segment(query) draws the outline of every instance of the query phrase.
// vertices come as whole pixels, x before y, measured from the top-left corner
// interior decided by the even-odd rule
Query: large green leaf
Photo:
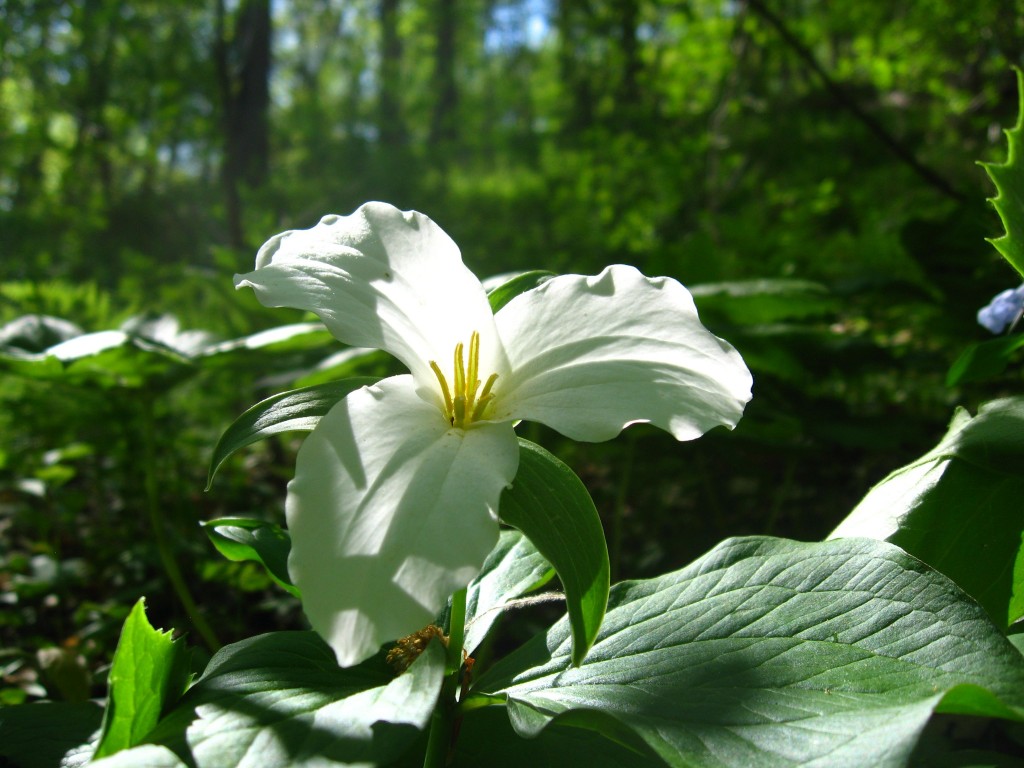
[[[83,386],[138,388],[143,387],[151,388],[172,385],[193,374],[198,369],[187,356],[158,342],[120,330],[109,330],[75,337],[55,345],[40,353],[28,353],[13,347],[0,347],[0,371],[38,380],[54,381]]]
[[[276,394],[259,402],[247,410],[234,421],[222,435],[213,451],[207,485],[208,490],[217,471],[232,454],[243,447],[276,434],[288,431],[310,431],[331,408],[352,391],[376,382],[376,378],[358,377],[308,387]]]
[[[520,437],[520,465],[513,485],[502,494],[499,507],[502,520],[522,531],[555,570],[564,588],[573,636],[573,664],[581,663],[598,632],[606,607],[609,587],[610,569],[606,540],[598,513],[586,488],[570,468],[538,445]]]
[[[388,367],[391,357],[382,351],[363,348],[339,348],[339,343],[319,321],[279,326],[244,337],[206,346],[197,359],[205,369],[241,369],[262,371],[265,376],[268,370],[288,372],[284,376],[298,387],[312,386],[360,375],[376,375]]]
[[[530,541],[517,531],[503,530],[496,546],[488,556],[479,575],[469,586],[467,594],[465,649],[471,655],[497,619],[508,602],[536,589],[549,581],[554,575],[554,570]]]
[[[304,322],[275,327],[240,338],[208,345],[200,354],[209,364],[219,364],[234,363],[237,359],[257,353],[275,356],[320,349],[338,344],[321,322]]]
[[[222,555],[235,562],[252,561],[263,565],[274,582],[296,597],[301,597],[299,590],[292,583],[287,568],[287,561],[291,544],[289,534],[278,525],[257,519],[231,517],[212,520],[202,523],[212,543]]]
[[[161,724],[150,740],[168,747],[194,768],[284,768],[292,766],[346,764],[385,765],[400,757],[429,721],[438,697],[444,669],[444,647],[433,641],[408,671],[396,677],[380,655],[354,668],[340,669],[330,648],[313,632],[279,632],[253,638],[224,648],[215,655],[201,679],[187,692],[176,709]]]
[[[890,544],[867,539],[809,543],[754,537],[728,540],[686,568],[654,579],[616,584],[600,634],[583,666],[570,667],[570,626],[566,619],[494,667],[476,686],[486,696],[505,696],[511,721],[520,735],[535,736],[557,718],[563,723],[602,730],[604,717],[629,728],[671,766],[902,766],[933,711],[1024,718],[1024,660],[974,602],[945,577]]]
[[[184,642],[172,640],[172,632],[155,630],[146,619],[144,598],[136,603],[125,622],[114,656],[108,679],[108,693],[101,738],[94,756],[103,757],[140,744],[157,724],[163,711],[181,696],[188,682],[188,653]]]
[[[1024,171],[1022,167],[1024,151],[1024,72],[1015,68],[1018,82],[1018,97],[1020,108],[1017,122],[1013,128],[1005,131],[1008,142],[1008,157],[1005,163],[981,163],[997,188],[997,196],[991,200],[1002,221],[1005,231],[1003,236],[989,240],[1020,274],[1024,276]]]
[[[896,471],[876,485],[829,537],[864,536],[890,541],[949,576],[983,605],[997,624],[1005,627],[1024,616],[1024,515],[1021,504],[1024,488],[1024,398],[1010,398],[984,404],[973,419],[963,408],[957,411],[945,436],[935,448],[917,460]]]

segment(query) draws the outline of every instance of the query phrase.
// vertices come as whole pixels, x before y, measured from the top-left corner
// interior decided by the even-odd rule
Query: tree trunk
[[[229,241],[232,247],[246,247],[242,219],[240,186],[259,187],[266,181],[269,164],[269,79],[271,63],[271,21],[269,0],[243,0],[234,16],[233,31],[228,32],[224,0],[217,0],[217,34],[214,53],[217,69],[223,114],[224,148],[222,179],[225,189]]]
[[[458,94],[455,76],[455,54],[457,15],[457,0],[437,0],[436,11],[436,32],[435,55],[433,78],[434,91],[437,96],[431,123],[430,142],[437,154],[437,158],[442,164],[447,161],[458,139],[458,122],[457,118]]]
[[[616,101],[626,124],[632,123],[636,109],[640,102],[639,93],[639,76],[641,65],[639,54],[638,25],[639,8],[637,0],[618,0],[616,7],[619,32],[619,45],[622,58],[621,77]]]
[[[559,0],[556,20],[559,38],[559,70],[562,83],[568,97],[569,110],[562,128],[563,134],[572,136],[584,131],[592,125],[594,116],[594,96],[587,73],[582,71],[576,53],[576,25],[574,9],[579,5],[575,0]]]
[[[378,126],[381,143],[389,149],[404,145],[406,136],[399,95],[401,83],[402,42],[398,32],[399,0],[380,0],[379,11],[379,19],[381,34],[380,86],[378,106],[379,113]]]

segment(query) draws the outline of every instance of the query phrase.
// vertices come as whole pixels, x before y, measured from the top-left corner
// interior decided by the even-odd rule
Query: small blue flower
[[[992,333],[997,334],[1001,333],[1016,320],[1024,308],[1024,285],[1014,289],[1007,289],[995,296],[989,304],[978,311],[977,316],[978,322]]]

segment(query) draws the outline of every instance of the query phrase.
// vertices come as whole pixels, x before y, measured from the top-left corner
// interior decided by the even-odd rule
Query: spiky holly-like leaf
[[[1015,269],[1024,277],[1024,159],[1024,109],[1021,109],[1014,127],[1005,131],[1008,142],[1008,157],[1004,163],[981,163],[997,188],[997,195],[990,199],[1001,219],[1006,231],[1004,235],[989,240]],[[1018,81],[1019,104],[1024,106],[1024,73],[1015,67]]]

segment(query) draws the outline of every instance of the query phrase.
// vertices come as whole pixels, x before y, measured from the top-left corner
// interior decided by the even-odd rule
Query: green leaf
[[[464,643],[466,653],[471,654],[480,644],[495,621],[500,617],[502,608],[510,601],[536,589],[549,581],[554,575],[554,570],[530,541],[517,531],[503,530],[497,544],[485,561],[481,573],[469,586],[467,594],[466,633]]]
[[[1024,72],[1014,67],[1017,76],[1019,109],[1018,120],[1013,128],[1005,131],[1008,142],[1008,157],[1005,163],[980,163],[996,186],[997,196],[990,199],[1001,219],[1006,233],[998,238],[988,240],[1020,274],[1024,276],[1024,171],[1022,167],[1022,154],[1024,150],[1024,78]]]
[[[552,272],[543,270],[535,270],[519,274],[490,291],[488,297],[492,312],[496,313],[504,306],[517,296],[540,285],[556,275]]]
[[[395,677],[381,654],[353,668],[340,669],[330,648],[313,632],[280,632],[255,637],[223,648],[212,659],[206,671],[154,733],[150,741],[167,746],[194,768],[212,768],[251,764],[266,768],[334,764],[385,765],[396,759],[417,738],[432,716],[441,685],[445,661],[444,647],[433,641],[407,672]]]
[[[218,470],[233,453],[246,446],[275,434],[290,431],[310,431],[331,408],[351,392],[376,382],[376,378],[358,377],[280,393],[261,401],[247,410],[232,423],[222,435],[213,452],[207,486],[208,491]]]
[[[22,768],[51,768],[58,765],[64,765],[63,758],[91,740],[97,735],[103,716],[103,709],[92,703],[43,702],[39,703],[0,707],[0,765],[10,765]]]
[[[211,542],[220,553],[228,559],[236,562],[253,561],[263,565],[272,579],[295,597],[301,597],[299,590],[292,584],[287,568],[287,561],[291,544],[289,534],[278,525],[257,519],[231,517],[216,519],[202,523]]]
[[[503,493],[499,506],[501,519],[524,533],[546,560],[552,564],[563,585],[573,632],[573,664],[582,663],[597,634],[606,608],[610,576],[608,552],[601,521],[591,498],[584,485],[569,467],[538,445],[520,437],[520,465],[512,486]]]
[[[0,348],[0,371],[38,380],[57,381],[79,386],[97,386],[103,388],[153,388],[172,385],[192,375],[198,369],[189,358],[157,342],[119,330],[109,330],[75,337],[51,347],[41,353],[34,354],[21,351],[13,347]]]
[[[790,766],[825,765],[904,766],[933,710],[1024,719],[1024,660],[975,603],[945,577],[890,544],[867,539],[806,543],[761,537],[728,540],[686,568],[657,578],[618,584],[612,590],[602,631],[583,666],[568,669],[571,630],[565,617],[550,630],[498,664],[478,682],[477,690],[489,695],[505,695],[512,724],[524,737],[541,733],[552,721],[602,730],[602,716],[625,725],[671,766]]]
[[[1024,345],[1024,334],[1013,334],[968,346],[951,367],[946,378],[946,385],[951,387],[959,384],[985,380],[997,376],[1003,372],[1015,352]]]
[[[1020,501],[1024,494],[1024,397],[987,402],[973,419],[964,409],[958,409],[945,436],[935,448],[917,460],[896,471],[877,484],[829,537],[863,536],[890,541],[950,577],[981,604],[996,623],[1005,628],[1024,615],[1024,519]]]
[[[212,362],[234,362],[236,358],[257,352],[277,356],[289,353],[317,350],[338,344],[330,333],[320,322],[304,322],[275,327],[240,338],[209,345],[202,352],[202,357]]]
[[[114,656],[108,679],[109,688],[101,738],[94,757],[103,757],[142,743],[158,722],[163,711],[181,696],[188,682],[188,657],[185,643],[171,640],[172,631],[155,631],[146,618],[144,599],[140,599],[134,606],[125,623]]]

